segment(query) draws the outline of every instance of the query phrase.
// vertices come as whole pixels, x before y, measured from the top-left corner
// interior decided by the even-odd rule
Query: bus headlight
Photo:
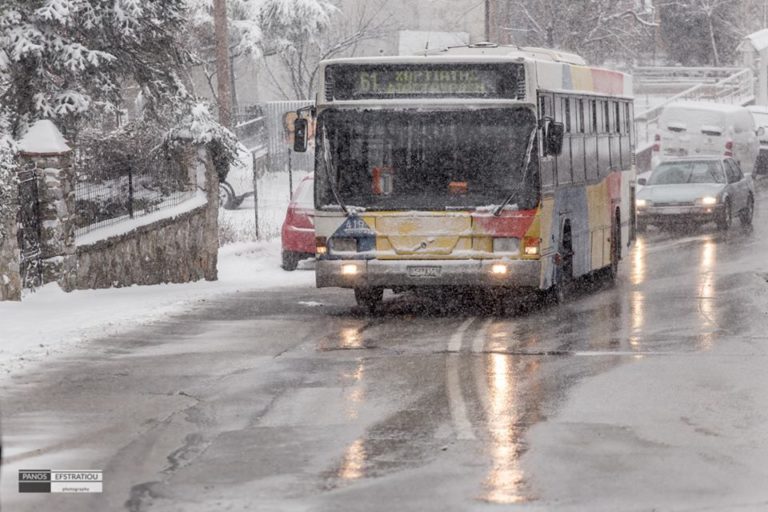
[[[516,238],[493,238],[493,252],[498,253],[518,253],[520,245],[520,240]]]
[[[322,256],[327,254],[327,241],[326,237],[316,237],[316,253],[318,256]]]
[[[508,268],[506,265],[502,264],[494,264],[493,266],[492,264],[491,272],[496,275],[506,275],[508,272]]]
[[[541,251],[540,247],[541,243],[541,239],[537,238],[529,237],[524,238],[524,255],[530,257],[536,257],[540,256]]]
[[[649,207],[649,201],[648,201],[645,199],[636,199],[636,207],[639,208],[646,208],[648,205]]]
[[[358,265],[354,264],[344,264],[346,265],[342,265],[341,271],[342,275],[349,276],[353,276],[358,274],[359,270]]]

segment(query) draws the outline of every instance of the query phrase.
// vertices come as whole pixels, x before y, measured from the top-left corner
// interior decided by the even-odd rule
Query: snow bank
[[[52,354],[62,353],[94,339],[134,328],[138,325],[161,319],[184,310],[193,302],[220,294],[279,287],[314,287],[314,271],[283,272],[280,268],[280,242],[240,243],[222,248],[219,253],[219,281],[123,288],[119,289],[76,291],[66,295],[54,284],[27,295],[22,303],[0,302],[0,324],[3,328],[0,343],[0,374],[9,374]]]

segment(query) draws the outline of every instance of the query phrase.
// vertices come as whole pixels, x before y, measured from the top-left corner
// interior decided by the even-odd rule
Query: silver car
[[[658,165],[648,179],[638,179],[638,185],[644,187],[637,193],[636,206],[638,231],[643,232],[648,225],[667,226],[672,224],[716,222],[720,229],[726,230],[731,227],[734,216],[738,216],[743,226],[751,225],[754,211],[755,199],[754,186],[751,177],[745,176],[737,162],[733,158],[712,156],[683,158],[666,161]]]

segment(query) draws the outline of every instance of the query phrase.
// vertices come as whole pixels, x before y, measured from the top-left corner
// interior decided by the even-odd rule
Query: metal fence
[[[34,169],[23,169],[18,172],[18,183],[20,206],[18,239],[20,250],[20,270],[23,286],[27,288],[34,288],[42,285],[41,240],[41,229],[42,225],[39,198],[38,180]]]
[[[292,137],[293,129],[292,123],[295,118],[295,112],[300,108],[313,105],[314,101],[306,100],[297,100],[293,101],[266,102],[263,106],[268,136],[268,150],[271,162],[270,167],[271,172],[305,171],[311,171],[314,167],[314,152],[298,153],[293,151]]]
[[[75,188],[77,220],[76,225],[76,236],[87,233],[97,228],[115,224],[163,209],[173,207],[194,196],[195,190],[184,168],[177,159],[167,155],[161,149],[147,150],[135,148],[127,153],[124,147],[116,150],[105,145],[98,144],[94,147],[78,151],[76,161],[77,182]]]

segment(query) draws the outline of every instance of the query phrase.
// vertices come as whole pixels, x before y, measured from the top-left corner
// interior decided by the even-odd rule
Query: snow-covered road
[[[768,508],[768,397],[768,266],[768,207],[758,210],[753,233],[737,228],[724,235],[706,227],[694,233],[648,233],[625,259],[617,285],[592,284],[565,305],[527,307],[503,317],[490,316],[483,302],[454,297],[387,296],[381,313],[371,317],[354,307],[351,292],[313,289],[310,272],[287,274],[273,269],[274,283],[289,277],[293,286],[214,295],[159,320],[118,334],[83,341],[75,351],[37,363],[34,372],[18,372],[1,386],[6,458],[1,481],[4,510],[114,511],[149,512],[232,510],[405,510],[436,511],[495,510],[499,504],[522,510],[763,510]],[[105,494],[92,496],[20,495],[15,489],[18,468],[104,469]]]

